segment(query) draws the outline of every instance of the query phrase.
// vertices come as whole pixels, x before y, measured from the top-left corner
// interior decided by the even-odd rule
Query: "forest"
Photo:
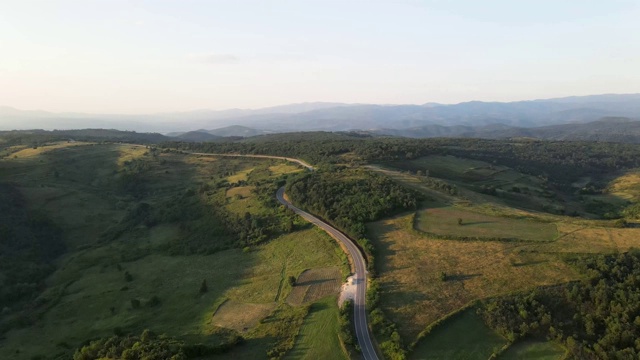
[[[580,269],[588,279],[584,281],[544,288],[539,288],[531,292],[487,300],[482,304],[478,311],[487,324],[509,340],[514,341],[525,338],[539,338],[562,342],[576,359],[636,359],[640,354],[640,340],[637,335],[640,331],[640,250],[632,250],[622,254],[586,256],[574,260],[574,265]]]
[[[331,171],[319,171],[312,173],[306,173],[290,180],[287,186],[287,194],[300,206],[328,220],[356,240],[365,237],[365,223],[369,222],[404,211],[416,209],[420,199],[420,195],[380,175],[362,170],[355,170],[340,166],[334,166]]]

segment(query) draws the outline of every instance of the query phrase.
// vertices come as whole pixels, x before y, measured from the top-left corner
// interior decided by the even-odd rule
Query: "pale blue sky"
[[[0,0],[0,105],[57,111],[141,113],[200,109],[253,108],[297,102],[326,101],[391,104],[436,102],[451,103],[473,100],[506,101],[574,95],[640,92],[640,1],[589,1],[516,1],[242,1],[117,1],[60,1]]]

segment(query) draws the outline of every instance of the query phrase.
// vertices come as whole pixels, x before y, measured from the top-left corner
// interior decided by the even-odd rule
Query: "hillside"
[[[171,139],[173,140],[184,141],[196,142],[200,142],[213,141],[221,139],[221,136],[214,135],[207,132],[199,130],[200,131],[192,131],[180,134]]]
[[[207,131],[208,133],[216,136],[225,137],[250,137],[267,134],[268,132],[256,129],[238,125],[233,125],[226,127],[220,128]]]

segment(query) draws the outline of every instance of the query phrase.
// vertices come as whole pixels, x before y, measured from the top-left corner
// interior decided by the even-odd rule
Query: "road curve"
[[[211,153],[207,153],[187,152],[187,153],[195,155],[215,156],[230,157],[246,157],[255,158],[276,159],[283,160],[296,163],[308,169],[313,171],[314,167],[303,161],[298,159],[277,156],[263,155],[257,155],[235,154],[225,154]]]
[[[377,360],[378,357],[372,342],[367,322],[366,303],[367,274],[365,261],[359,248],[354,244],[352,240],[330,225],[314,216],[296,207],[284,198],[285,187],[281,187],[276,194],[277,200],[300,216],[322,229],[335,239],[340,242],[346,247],[351,258],[355,266],[355,272],[353,279],[356,289],[354,304],[354,318],[357,340],[365,360]]]
[[[367,277],[366,264],[363,256],[360,250],[351,239],[327,223],[310,214],[296,207],[284,198],[285,187],[281,187],[276,194],[277,200],[303,218],[317,226],[323,230],[346,247],[355,267],[355,273],[352,278],[356,287],[356,291],[354,301],[354,318],[357,340],[365,360],[377,360],[379,359],[375,350],[368,327],[368,322],[366,310],[366,299]],[[183,152],[194,155],[232,157],[249,157],[254,158],[277,159],[296,163],[308,169],[313,171],[314,169],[311,165],[299,159],[276,156],[264,155],[222,154],[188,152]]]

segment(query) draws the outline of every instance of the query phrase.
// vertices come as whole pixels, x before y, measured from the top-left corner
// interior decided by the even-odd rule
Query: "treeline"
[[[171,142],[160,144],[161,147],[178,149],[187,151],[213,153],[261,154],[299,158],[314,164],[337,163],[341,161],[340,156],[353,151],[354,147],[353,141],[367,138],[350,136],[350,134],[318,132],[291,133],[252,137],[235,141],[198,143],[182,142]]]
[[[488,325],[511,341],[529,337],[544,338],[563,343],[575,359],[636,359],[640,357],[640,251],[634,250],[627,253],[612,255],[601,255],[577,260],[577,265],[589,276],[586,281],[546,288],[541,288],[527,294],[509,296],[485,301],[478,311]]]
[[[286,191],[296,204],[333,223],[353,238],[358,239],[364,237],[366,232],[365,223],[373,221],[403,211],[416,209],[421,195],[396,183],[388,178],[368,171],[351,169],[346,167],[335,166],[331,171],[318,171],[311,173],[305,173],[289,182]]]
[[[129,335],[127,336],[115,336],[93,341],[77,350],[73,356],[73,360],[117,359],[138,360],[184,360],[224,353],[243,341],[242,337],[238,336],[231,337],[228,341],[216,346],[201,344],[186,344],[182,341],[165,335],[156,335],[152,332],[148,330],[144,330],[140,336]]]
[[[110,142],[122,142],[140,144],[151,144],[166,141],[170,138],[157,133],[140,133],[133,131],[123,131],[111,129],[82,129],[78,130],[22,130],[0,131],[0,137],[3,141],[1,142],[0,149],[5,146],[25,145],[34,147],[43,145],[50,142],[69,141]]]
[[[0,333],[8,326],[17,322],[27,326],[29,320],[27,311],[33,306],[29,304],[38,296],[45,287],[45,278],[54,271],[53,260],[65,251],[61,229],[41,212],[27,210],[25,200],[16,187],[6,184],[0,184],[0,309],[3,315],[0,319]]]

